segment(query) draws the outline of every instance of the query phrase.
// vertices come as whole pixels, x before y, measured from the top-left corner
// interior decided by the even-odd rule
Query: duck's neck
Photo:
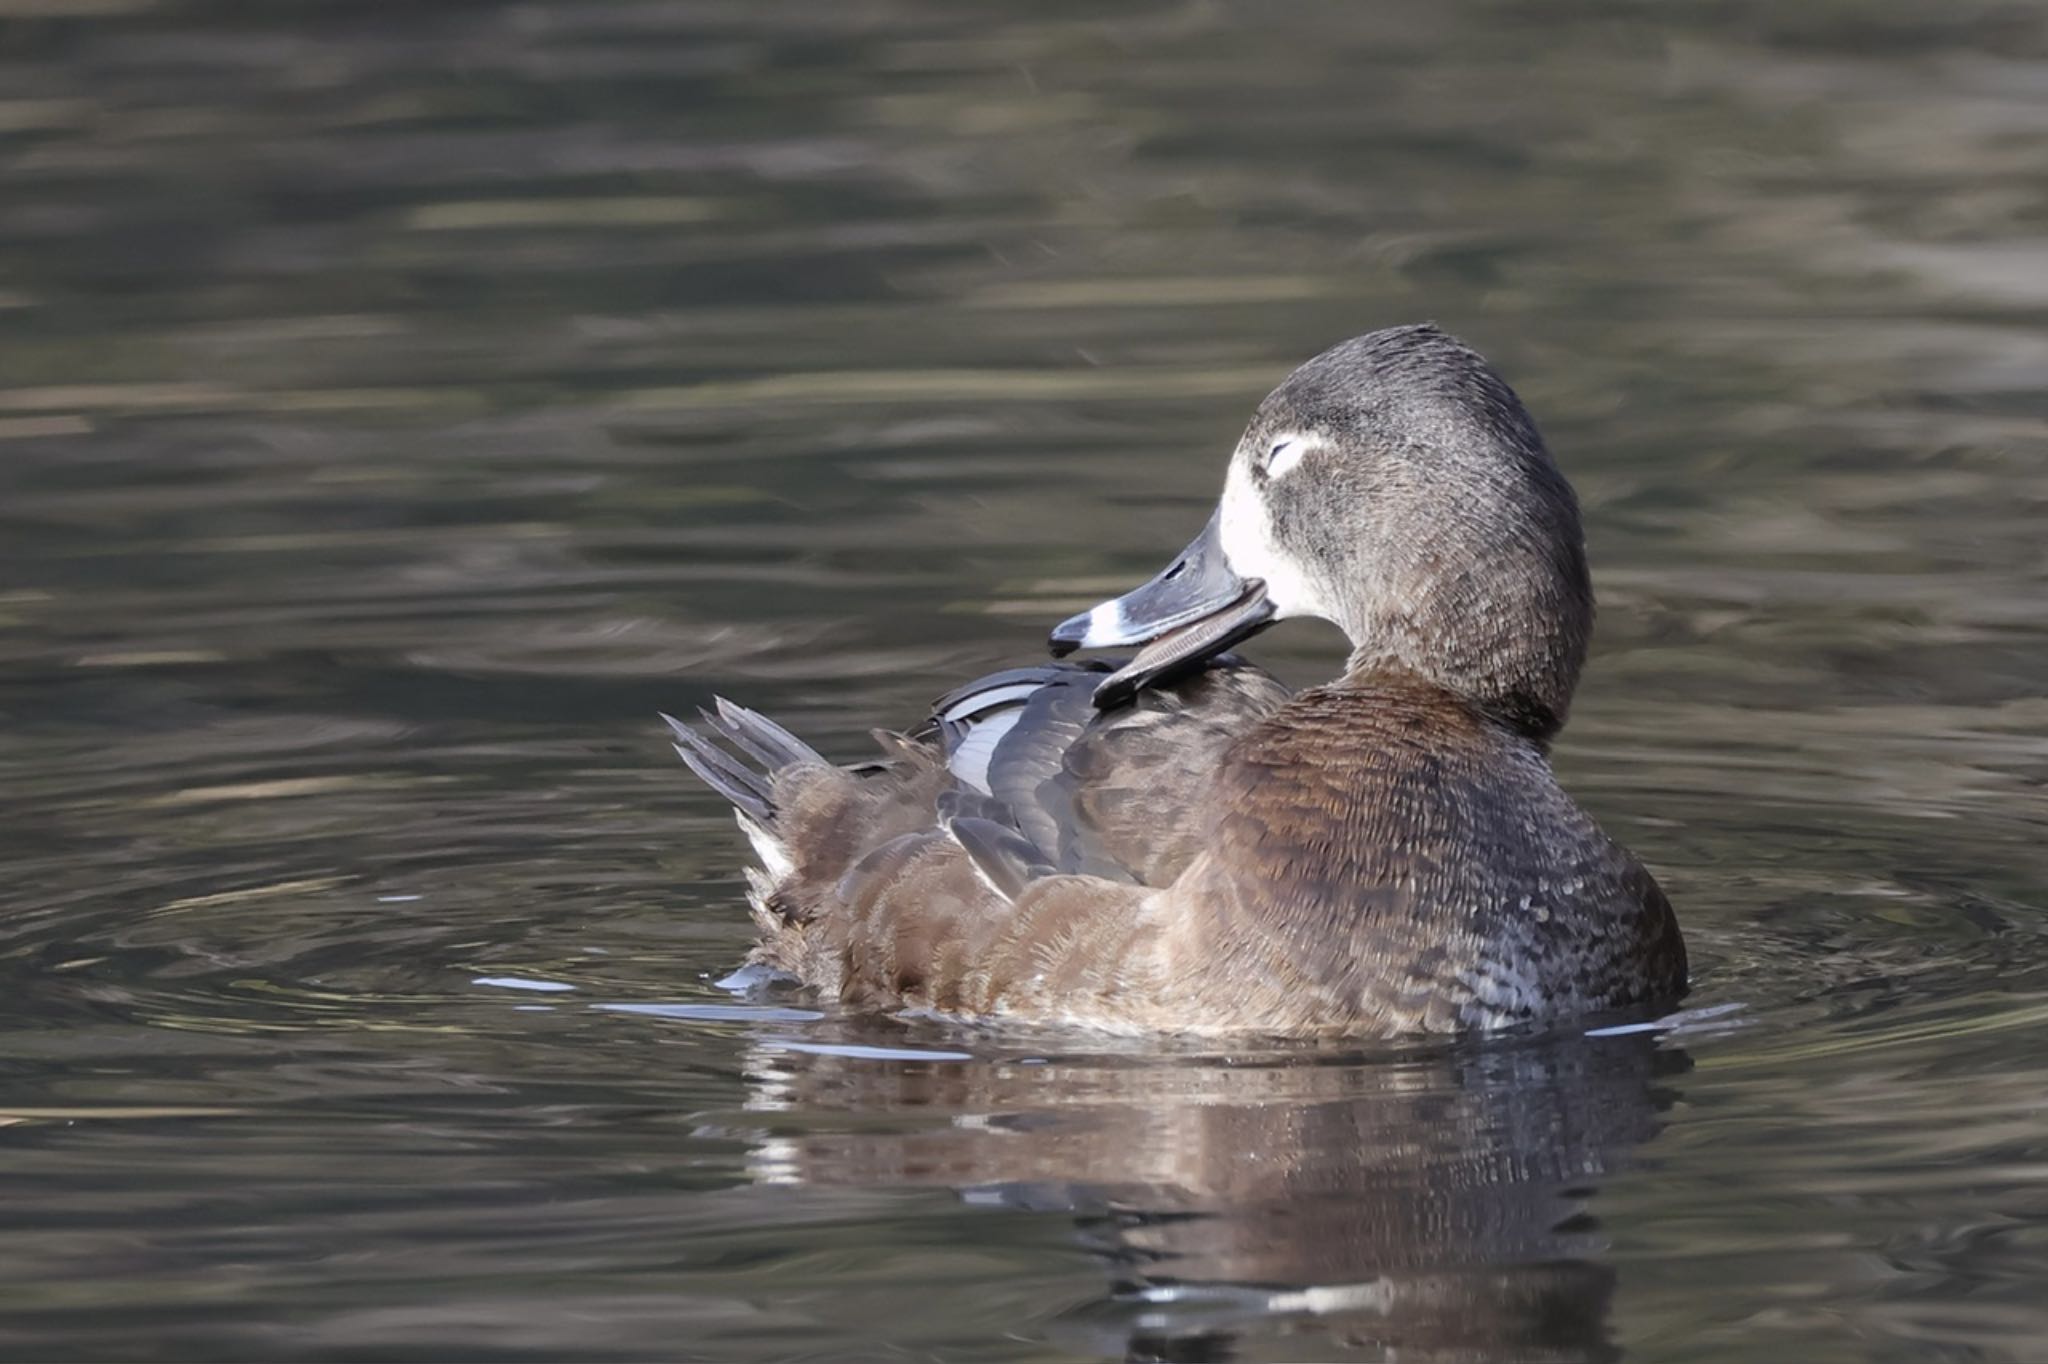
[[[1547,752],[1557,732],[1565,726],[1565,712],[1514,688],[1479,688],[1480,695],[1463,677],[1453,681],[1375,649],[1356,647],[1334,686],[1360,692],[1395,690],[1402,692],[1432,692],[1457,703],[1467,711]]]
[[[1347,689],[1395,688],[1400,689],[1427,688],[1453,700],[1500,727],[1545,750],[1563,726],[1570,701],[1570,687],[1549,689],[1558,694],[1544,697],[1525,684],[1502,680],[1498,674],[1464,668],[1434,667],[1374,646],[1354,646],[1339,684]]]

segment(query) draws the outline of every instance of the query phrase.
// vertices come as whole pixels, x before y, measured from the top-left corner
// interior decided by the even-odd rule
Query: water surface
[[[298,3],[0,0],[0,845],[10,886],[0,927],[0,1351],[34,1358],[2029,1360],[2048,1331],[2048,180],[2048,17],[2037,5],[1187,4]],[[1047,624],[1152,570],[1200,524],[1244,417],[1291,365],[1347,334],[1429,316],[1495,356],[1536,412],[1584,500],[1602,610],[1593,661],[1557,758],[1567,784],[1660,874],[1686,922],[1698,984],[1678,1031],[1401,1048],[1192,1050],[844,1018],[802,995],[737,999],[714,985],[745,953],[738,832],[668,755],[653,713],[734,694],[846,759],[965,675],[1033,656]],[[1290,624],[1255,652],[1297,682],[1336,666],[1335,635]]]

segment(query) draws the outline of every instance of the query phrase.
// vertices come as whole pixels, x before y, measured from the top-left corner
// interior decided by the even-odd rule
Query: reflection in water
[[[1614,1273],[1600,1262],[1601,1226],[1588,1207],[1600,1181],[1657,1131],[1671,1096],[1659,1083],[1690,1068],[1688,1056],[1645,1037],[1564,1038],[1406,1054],[1364,1066],[1356,1055],[1286,1053],[1180,1059],[1021,1057],[991,1064],[891,1063],[758,1042],[746,1057],[754,1112],[918,1115],[916,1128],[859,1126],[754,1136],[751,1171],[760,1182],[858,1188],[949,1185],[972,1205],[1073,1214],[1081,1241],[1102,1260],[1113,1281],[1109,1295],[1052,1327],[1070,1348],[1147,1359],[1234,1359],[1274,1333],[1311,1334],[1313,1354],[1436,1360],[1594,1360],[1615,1358],[1608,1317]]]

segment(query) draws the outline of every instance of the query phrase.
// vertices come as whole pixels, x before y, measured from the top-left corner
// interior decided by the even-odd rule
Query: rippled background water
[[[0,1351],[28,1358],[1154,1359],[2039,1359],[2048,1347],[2048,880],[2048,14],[2037,4],[1105,4],[786,3],[0,0],[0,1181]],[[1035,655],[1047,623],[1152,569],[1198,525],[1250,407],[1291,365],[1343,335],[1431,316],[1494,355],[1534,408],[1585,500],[1603,614],[1589,675],[1557,760],[1570,786],[1665,879],[1694,943],[1694,1022],[1676,1033],[1356,1052],[1201,1052],[863,1021],[715,989],[748,942],[726,812],[670,759],[652,714],[733,693],[844,757],[966,674]],[[1336,663],[1334,634],[1290,625],[1256,652],[1302,682]]]

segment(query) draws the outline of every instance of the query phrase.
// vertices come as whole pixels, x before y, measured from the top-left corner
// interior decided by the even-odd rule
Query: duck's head
[[[1055,654],[1078,648],[1145,645],[1097,694],[1098,705],[1119,704],[1138,688],[1213,655],[1277,620],[1310,615],[1339,625],[1353,644],[1352,668],[1397,667],[1451,691],[1541,742],[1562,726],[1588,643],[1593,609],[1577,502],[1518,397],[1479,354],[1431,325],[1379,330],[1337,345],[1300,367],[1262,402],[1232,457],[1220,506],[1202,533],[1164,572],[1135,590],[1064,622],[1050,636]]]

